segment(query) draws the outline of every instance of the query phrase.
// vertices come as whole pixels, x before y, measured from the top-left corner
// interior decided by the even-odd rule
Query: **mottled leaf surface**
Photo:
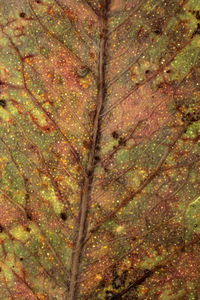
[[[199,191],[200,75],[200,0],[0,0],[0,211],[0,300],[15,300],[134,299],[157,299],[161,300],[176,299],[198,299],[200,292],[200,195]]]

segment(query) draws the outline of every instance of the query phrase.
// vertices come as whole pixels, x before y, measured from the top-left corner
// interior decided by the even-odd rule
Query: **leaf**
[[[0,150],[1,154],[0,187],[0,299],[35,300],[114,299],[197,299],[199,294],[200,258],[199,229],[194,226],[199,224],[199,148],[200,116],[199,106],[200,90],[199,86],[200,68],[200,5],[198,0],[122,0],[6,0],[0,0],[1,13],[0,18]]]
[[[185,219],[186,228],[186,232],[189,237],[193,234],[193,232],[199,233],[199,213],[200,215],[199,202],[200,198],[199,197],[196,199],[190,204],[186,212],[185,216],[186,220]]]

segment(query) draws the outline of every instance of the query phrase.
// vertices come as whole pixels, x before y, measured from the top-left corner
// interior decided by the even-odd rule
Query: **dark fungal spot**
[[[20,15],[21,18],[25,18],[26,16],[27,15],[23,12],[21,12]]]
[[[192,120],[195,121],[199,121],[200,119],[200,111],[195,111],[193,114]]]
[[[89,70],[87,67],[83,67],[79,69],[76,71],[76,72],[79,77],[82,78],[84,77],[88,74]]]
[[[6,101],[4,99],[0,99],[0,106],[4,108],[5,106],[6,108]]]
[[[29,232],[32,230],[28,227],[26,227],[26,231]]]
[[[160,34],[161,32],[161,30],[159,29],[155,29],[154,32],[156,34]]]
[[[112,132],[112,136],[114,139],[118,139],[119,135],[116,131],[114,131]]]
[[[95,161],[99,161],[100,160],[99,156],[96,156],[94,157]]]
[[[61,212],[60,214],[60,218],[64,221],[68,220],[67,219],[67,216],[65,212]]]
[[[98,287],[100,288],[104,288],[106,285],[105,281],[103,280],[101,281],[100,282]]]
[[[150,71],[151,70],[146,70],[145,72],[147,75]]]
[[[4,232],[3,231],[3,228],[1,224],[0,225],[0,233]]]
[[[198,23],[197,26],[197,28],[194,32],[192,36],[192,37],[197,34],[200,34],[200,23]]]
[[[145,269],[144,271],[144,275],[147,276],[149,275],[151,271],[149,269]]]
[[[117,276],[113,279],[112,283],[111,283],[113,288],[115,289],[119,289],[120,288],[122,284],[120,279],[119,276]]]
[[[84,140],[83,143],[84,147],[88,149],[90,149],[92,147],[92,143],[93,142],[89,141]],[[97,148],[97,147],[96,146],[96,148]]]
[[[91,177],[93,173],[92,170],[88,170],[88,177]]]
[[[196,19],[199,20],[200,20],[200,11],[197,11],[196,14]]]
[[[108,168],[106,167],[104,167],[104,171],[107,172],[108,172]]]
[[[50,132],[51,128],[48,126],[45,128],[43,129],[47,132]]]
[[[183,131],[183,133],[186,133],[187,131],[187,126]]]
[[[25,199],[26,200],[28,200],[30,197],[31,196],[27,193],[26,192]]]
[[[200,112],[198,111],[194,111],[196,112],[192,112],[184,113],[181,119],[183,122],[188,122],[188,124],[192,124],[193,122],[198,121],[200,120]]]
[[[65,280],[64,283],[66,286],[69,291],[70,284],[70,281],[69,280]],[[55,274],[54,270],[53,269],[53,274]]]
[[[171,70],[170,69],[165,72],[167,73],[171,73]]]
[[[36,0],[37,5],[38,4],[41,4],[41,0]]]
[[[188,112],[187,114],[183,114],[182,118],[181,119],[183,122],[188,121],[189,116]]]
[[[180,250],[183,254],[184,253],[186,249],[185,248],[185,244],[183,244]]]
[[[32,217],[30,213],[27,213],[27,218],[28,220],[32,220]]]
[[[20,257],[20,261],[23,261],[23,257]]]
[[[24,177],[25,186],[26,185],[27,185],[29,181],[27,177]]]
[[[116,294],[113,292],[108,290],[106,291],[106,295],[105,299],[108,300],[116,300],[121,298],[118,298]]]
[[[125,284],[125,282],[128,276],[128,271],[126,270],[124,270],[121,276],[121,281],[122,279],[123,284]]]
[[[121,137],[119,140],[119,144],[120,146],[124,145],[125,147],[126,143],[125,139]]]

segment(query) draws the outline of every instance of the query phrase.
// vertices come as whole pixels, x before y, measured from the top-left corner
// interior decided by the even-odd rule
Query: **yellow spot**
[[[8,111],[7,112],[4,108],[0,107],[0,118],[4,120],[3,121],[7,122],[11,119],[10,118]]]
[[[45,296],[42,294],[38,293],[37,295],[37,299],[38,298],[41,300],[46,300],[47,299],[46,296]]]
[[[143,295],[147,293],[148,292],[148,288],[144,287],[141,287],[141,292]]]
[[[50,201],[53,207],[54,211],[54,212],[58,214],[63,209],[63,205],[59,200],[56,194],[54,189],[51,185],[50,183],[50,179],[46,176],[43,176],[42,179],[41,185],[43,189],[41,192],[43,197],[49,201]]]
[[[117,234],[118,233],[120,233],[124,230],[124,226],[118,226],[116,229]]]
[[[85,77],[80,79],[80,85],[85,89],[89,88],[91,85],[91,80],[89,75],[88,75]]]
[[[20,225],[13,227],[10,231],[11,235],[18,240],[23,241],[21,242],[26,242],[28,240],[29,236],[29,234],[27,233],[22,225]]]

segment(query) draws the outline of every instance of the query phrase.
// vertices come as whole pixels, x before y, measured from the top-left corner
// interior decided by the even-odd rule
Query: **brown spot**
[[[25,184],[28,184],[29,181],[27,177],[24,177],[24,180]]]
[[[194,32],[192,36],[192,37],[197,34],[200,34],[200,23],[198,23],[197,28]]]
[[[93,59],[96,57],[94,53],[93,52],[89,52],[89,56]]]
[[[125,147],[126,143],[125,139],[121,137],[119,140],[119,145],[122,145],[120,146],[124,145]]]
[[[5,106],[6,108],[6,101],[4,99],[0,99],[0,106],[4,108]]]
[[[77,20],[78,18],[76,14],[70,9],[65,9],[65,14],[70,21],[73,22]]]
[[[0,226],[0,233],[4,232],[3,231],[3,228],[1,224]]]
[[[32,217],[30,213],[27,213],[27,218],[28,220],[32,220]]]
[[[156,34],[160,34],[161,32],[161,30],[159,29],[155,29],[154,32]]]
[[[93,142],[89,141],[84,140],[83,143],[84,147],[88,149],[90,149],[92,145],[92,143]]]
[[[199,20],[200,20],[200,11],[197,11],[196,14],[196,19]]]
[[[88,177],[91,177],[93,173],[92,170],[88,170]]]
[[[43,128],[45,129],[44,130],[47,132],[48,132],[52,129],[48,126],[47,126]]]
[[[104,171],[107,172],[108,170],[108,168],[106,167],[104,167]]]
[[[99,145],[97,145],[96,148],[97,152],[98,151],[101,149]]]
[[[113,130],[112,135],[114,139],[118,139],[119,135],[115,130],[114,132]]]
[[[27,201],[30,197],[31,196],[27,193],[25,196],[25,198]]]
[[[67,219],[67,214],[65,212],[61,212],[60,214],[60,218],[64,221],[68,220]]]
[[[27,15],[23,12],[21,12],[19,16],[22,18],[25,18],[26,16]]]

